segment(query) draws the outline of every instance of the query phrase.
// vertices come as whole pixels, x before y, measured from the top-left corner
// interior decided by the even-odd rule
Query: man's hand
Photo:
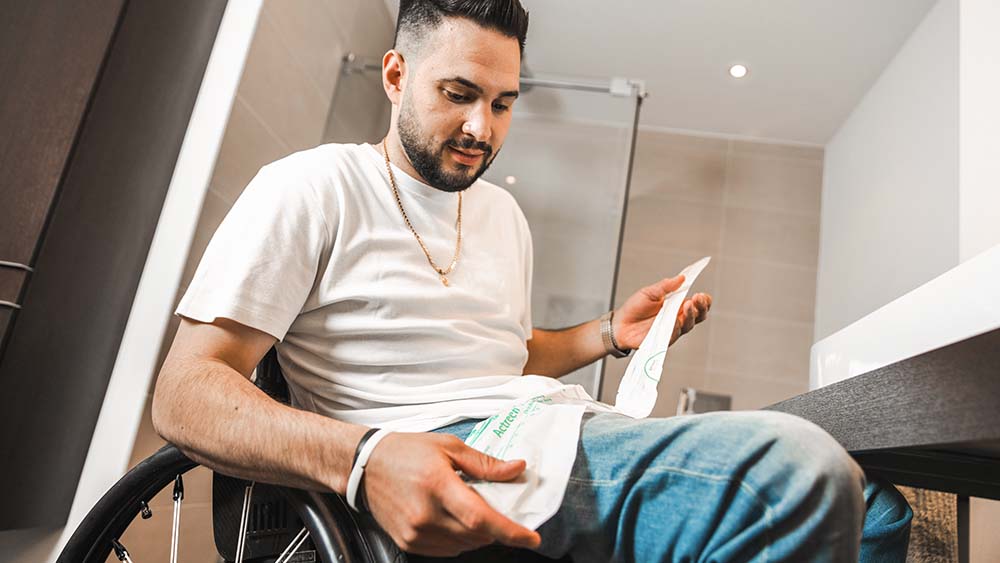
[[[374,450],[365,471],[364,487],[369,506],[376,519],[402,550],[418,554],[432,556],[451,556],[499,541],[510,546],[534,548],[540,544],[541,539],[538,533],[523,527],[494,510],[455,473],[459,470],[474,478],[495,481],[507,481],[515,478],[525,470],[524,460],[506,462],[486,455],[466,445],[458,437],[428,433],[394,433],[385,437]]]
[[[630,297],[615,313],[613,317],[615,341],[624,349],[637,349],[648,332],[663,303],[664,297],[684,284],[684,275],[679,275],[672,278],[666,278],[652,285],[642,288]],[[696,324],[706,319],[713,300],[709,294],[697,293],[683,302],[678,313],[670,343],[671,345],[682,335],[690,331]]]

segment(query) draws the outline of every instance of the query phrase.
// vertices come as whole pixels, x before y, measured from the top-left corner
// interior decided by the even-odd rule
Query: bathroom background
[[[563,3],[523,0],[532,17],[524,64],[534,75],[595,83],[618,76],[642,81],[649,95],[641,107],[614,303],[619,304],[637,288],[675,273],[703,255],[714,257],[692,289],[714,295],[711,317],[669,350],[654,416],[673,416],[683,387],[729,396],[734,410],[759,408],[807,391],[810,345],[958,263],[957,253],[941,238],[956,198],[940,185],[954,185],[957,174],[957,2],[953,0],[870,3],[775,3],[762,14],[748,3],[676,3],[670,11],[653,2],[637,2],[631,8],[591,1],[573,11],[586,17],[568,18]],[[376,142],[385,133],[389,112],[378,72],[356,70],[391,48],[396,4],[391,0],[265,0],[177,296],[179,301],[214,230],[252,176],[264,164],[323,142]],[[538,327],[559,328],[594,318],[609,307],[635,100],[606,94],[534,87],[518,100],[509,140],[485,178],[512,191],[526,211],[536,246],[533,310]],[[200,469],[205,477],[192,485],[185,511],[186,545],[191,556],[211,560],[209,472]],[[945,217],[943,225],[880,224],[869,217],[899,206],[912,217]],[[914,148],[905,144],[900,133],[880,138],[877,133],[890,124],[937,132],[937,137]],[[150,426],[147,406],[132,457],[135,463],[162,445]],[[611,401],[628,360],[607,360],[600,398]],[[988,561],[985,516],[973,521],[973,541],[983,544],[975,561]],[[931,157],[939,164],[926,170],[891,166],[894,155],[903,163]],[[746,63],[750,70],[744,81],[733,80],[723,63]],[[898,174],[894,186],[869,191],[882,174]],[[892,273],[879,260],[885,251],[901,254]],[[573,46],[596,34],[593,48],[578,54]],[[164,356],[179,319],[173,317],[161,349]],[[598,372],[574,374],[581,383],[594,385]],[[884,237],[883,229],[907,229],[907,237]],[[658,30],[647,37],[629,30],[636,25]],[[644,14],[657,14],[655,24],[639,23]],[[902,98],[909,102],[889,112],[886,107]],[[918,112],[922,126],[905,125]],[[918,108],[943,107],[954,111],[922,111]]]
[[[535,78],[561,83],[565,87],[531,86],[517,103],[509,141],[485,178],[513,192],[529,218],[536,250],[533,309],[536,326],[553,329],[593,319],[640,287],[675,273],[703,255],[714,257],[693,288],[714,295],[711,317],[669,350],[654,416],[673,416],[682,388],[730,397],[732,409],[756,409],[808,391],[811,345],[961,262],[973,251],[959,241],[966,215],[959,203],[960,0],[865,0],[755,2],[659,0],[628,2],[521,0],[532,16],[524,67]],[[250,179],[265,164],[324,142],[375,142],[384,134],[390,116],[378,73],[363,69],[392,46],[395,0],[263,0],[174,302],[184,294],[211,236]],[[211,473],[202,467],[187,474],[180,558],[186,561],[216,561],[211,528]],[[136,561],[167,560],[170,526],[165,517],[135,522],[124,539]],[[972,562],[1000,560],[1000,544],[991,532],[1000,517],[1000,503],[972,499]],[[611,360],[571,377],[611,401],[628,360]],[[130,467],[164,445],[150,424],[152,380],[129,462]],[[62,532],[47,530],[11,548],[15,562],[40,560]],[[955,546],[931,529],[928,537],[945,540],[929,551],[915,541],[912,561],[948,561]],[[566,86],[607,84],[617,77],[634,81],[625,96]],[[158,371],[180,320],[171,315],[162,341],[146,344],[159,348]],[[932,510],[953,516],[954,498],[942,495],[926,501]],[[172,502],[165,492],[151,502],[153,513],[168,514]],[[739,62],[750,69],[745,79],[731,78],[728,67]],[[936,524],[953,534],[954,520],[946,518]]]

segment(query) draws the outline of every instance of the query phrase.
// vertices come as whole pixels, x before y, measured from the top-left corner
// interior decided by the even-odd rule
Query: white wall
[[[941,0],[930,11],[826,147],[821,215],[820,254],[817,280],[815,341],[823,338],[951,268],[959,263],[958,170],[959,91],[958,86],[958,0]]]
[[[1000,19],[1000,3],[995,0],[961,0],[960,15],[960,169],[960,258],[962,262],[1000,243],[1000,142],[1000,74],[1000,41],[997,37],[996,26]]]
[[[819,341],[851,324],[853,330],[874,319],[873,311],[1000,243],[1000,165],[997,136],[1000,124],[1000,41],[993,30],[1000,17],[1000,4],[992,0],[939,0],[826,147],[821,217],[820,262],[818,267],[815,340]],[[995,533],[1000,516],[1000,503],[973,498],[971,509],[971,562],[1000,561],[1000,540]],[[848,339],[850,328],[815,346],[830,346],[832,342]]]
[[[1000,38],[996,33],[996,25],[1000,18],[1000,3],[995,0],[961,0],[959,20],[960,34],[960,134],[959,213],[960,221],[959,244],[960,260],[964,262],[1000,244],[1000,141],[1000,103]],[[1000,539],[996,532],[1000,524],[1000,502],[971,499],[970,553],[972,562],[1000,561]]]

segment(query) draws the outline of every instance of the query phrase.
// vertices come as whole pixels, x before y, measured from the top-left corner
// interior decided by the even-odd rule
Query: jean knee
[[[864,494],[865,480],[863,471],[842,446],[824,430],[809,421],[789,414],[773,412],[762,412],[760,418],[761,438],[773,444],[769,452],[780,476],[789,481],[786,485],[793,494],[801,495],[801,499],[811,504],[818,503],[838,513],[855,515],[860,520],[864,513]]]

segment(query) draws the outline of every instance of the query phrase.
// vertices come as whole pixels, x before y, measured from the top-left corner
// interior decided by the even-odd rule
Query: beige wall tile
[[[619,305],[640,288],[677,274],[685,267],[706,255],[700,253],[680,251],[635,245],[624,245],[619,273],[616,302]],[[717,287],[717,274],[718,268],[717,259],[713,258],[692,286],[691,293],[703,292],[715,295]]]
[[[225,132],[211,182],[211,186],[229,202],[235,202],[246,186],[261,167],[290,153],[291,149],[273,134],[241,97],[237,96]]]
[[[610,298],[610,285],[613,277],[614,257],[615,248],[607,241],[596,241],[589,247],[594,251],[586,252],[586,237],[559,236],[543,233],[533,233],[535,256],[533,275],[535,288],[539,292],[549,292],[560,295],[573,296],[581,299],[600,300],[606,305]]]
[[[363,56],[375,57],[380,59],[392,46],[393,37],[395,29],[394,22],[395,18],[388,13],[385,3],[379,0],[360,0],[346,37],[348,50]]]
[[[632,246],[624,249],[619,275],[619,281],[615,306],[619,306],[639,289],[668,277],[672,277],[688,265],[701,258],[700,254],[666,251]],[[684,336],[668,349],[668,361],[672,365],[702,369],[708,366],[710,334],[713,322],[710,313],[708,319],[696,325],[695,329]],[[690,290],[689,296],[699,292],[708,293],[714,297],[716,278],[715,262],[710,262]]]
[[[737,260],[721,259],[718,265],[719,284],[716,297],[713,301],[713,312],[729,312],[753,316],[809,323],[813,322],[816,271],[802,268]]]
[[[380,81],[376,77],[357,74],[343,77],[330,109],[330,114],[323,118],[329,121],[322,138],[327,142],[355,143],[364,142],[377,142],[388,130],[389,122],[388,115],[384,110],[390,105]]]
[[[733,401],[732,406],[733,410],[759,409],[806,392],[808,388],[807,379],[800,382],[785,382],[774,380],[765,380],[724,373],[709,369],[706,373],[704,390],[709,392],[730,395]]]
[[[343,56],[347,53],[346,37],[336,25],[336,19],[330,11],[322,6],[325,2],[314,0],[273,0],[265,3],[263,11],[272,22],[293,56],[315,85],[319,94],[327,98],[332,98]]]
[[[532,297],[532,320],[535,327],[555,329],[569,327],[595,319],[608,310],[607,295],[581,296],[544,288],[539,288]]]
[[[658,390],[658,396],[650,417],[667,417],[675,415],[681,388],[688,387],[699,389],[705,389],[706,382],[704,370],[676,365],[669,358],[664,365],[664,370]],[[602,386],[601,398],[604,403],[614,404],[618,387],[627,365],[629,358],[620,359],[608,358],[607,365]]]
[[[351,47],[350,43],[353,38],[352,30],[358,13],[363,3],[373,1],[371,0],[303,0],[307,3],[320,6],[316,9],[324,9],[332,20],[338,35],[346,41],[346,45],[349,51]],[[266,0],[267,2],[280,4],[286,0]],[[387,24],[393,28],[394,18]]]
[[[709,318],[694,327],[691,331],[681,337],[672,345],[668,348],[666,362],[671,366],[704,370],[708,368],[711,334],[715,323],[713,318]]]
[[[808,160],[765,158],[733,155],[728,161],[726,177],[726,204],[732,206],[803,213],[815,218],[819,218],[822,177],[822,162]]]
[[[674,364],[668,357],[664,365],[664,370],[658,390],[658,396],[651,415],[655,417],[669,417],[675,415],[681,390],[688,387],[698,389],[704,389],[706,385],[706,372],[701,369],[694,369]]]
[[[706,253],[714,257],[693,290],[711,293],[715,301],[707,322],[697,327],[686,349],[682,343],[671,350],[677,366],[689,365],[716,373],[715,386],[704,390],[746,395],[733,397],[737,408],[761,406],[807,386],[815,290],[823,152],[821,148],[705,138],[670,133],[642,131],[639,138],[617,299],[620,304],[629,293],[627,289],[655,276],[652,264],[679,269]]]
[[[618,387],[623,376],[627,365],[631,357],[618,359],[620,358],[605,357],[605,365],[600,395],[602,401],[609,404],[614,404]]]
[[[725,208],[725,223],[721,246],[722,256],[729,258],[738,258],[815,268],[818,260],[819,234],[819,216],[806,216],[797,214],[738,208]]]
[[[314,146],[320,142],[331,99],[331,95],[320,95],[312,80],[287,47],[284,39],[276,28],[268,13],[263,12],[249,51],[246,65],[238,90],[240,96],[291,150],[298,150]]]
[[[619,276],[618,296],[615,306],[619,306],[638,289],[667,277],[672,277],[685,267],[702,257],[698,254],[650,249],[633,245],[624,249]],[[707,320],[697,325],[694,330],[684,336],[668,350],[668,362],[673,366],[702,369],[708,366],[710,335],[713,323],[711,312]],[[690,290],[689,296],[699,292],[704,292],[714,296],[717,279],[715,262],[711,261]]]
[[[721,242],[722,206],[666,199],[649,196],[637,196],[629,201],[624,241],[625,245],[637,244],[656,248],[694,252],[706,255],[716,255],[720,250]]]
[[[997,533],[998,525],[1000,521],[1000,501],[973,497],[970,501],[970,563],[983,563],[1000,561],[1000,538]]]
[[[618,232],[618,214],[614,211],[620,207],[624,185],[626,154],[624,147],[626,139],[621,128],[608,128],[562,120],[544,119],[531,116],[520,117],[516,116],[502,149],[486,177],[501,185],[505,176],[509,173],[517,178],[517,184],[508,187],[528,213],[536,213],[532,229],[545,229],[553,222],[581,223],[591,230],[596,223],[614,222],[614,233]]]
[[[187,287],[192,279],[203,254],[216,230],[228,212],[231,206],[229,202],[224,199],[214,190],[210,188],[206,193],[201,213],[195,235],[188,253],[188,257],[182,277],[181,285]]]
[[[750,156],[808,160],[822,163],[824,156],[824,151],[822,147],[795,145],[789,145],[742,140],[732,140],[731,153],[737,156],[743,155]]]
[[[578,253],[603,252],[607,263],[613,265],[620,225],[620,215],[614,211],[621,205],[621,182],[613,179],[603,183],[598,175],[588,176],[584,167],[567,172],[565,164],[539,155],[522,157],[511,149],[504,162],[495,164],[488,179],[506,188],[515,198],[524,211],[532,232],[537,237],[560,237],[567,240],[568,248]],[[516,185],[508,186],[502,181],[507,173],[517,177]],[[613,161],[597,156],[597,162],[607,168],[616,165]],[[587,197],[580,197],[581,192],[587,193]]]
[[[724,140],[652,131],[640,131],[637,140],[635,162],[630,190],[632,197],[657,196],[671,199],[721,205],[723,199],[728,141]]]
[[[710,320],[712,324],[711,339],[711,356],[708,367],[714,370],[764,379],[777,379],[797,384],[808,380],[810,349],[812,342],[812,323],[779,321],[771,319],[727,314],[723,312],[712,311]]]

